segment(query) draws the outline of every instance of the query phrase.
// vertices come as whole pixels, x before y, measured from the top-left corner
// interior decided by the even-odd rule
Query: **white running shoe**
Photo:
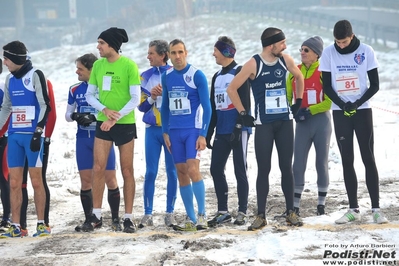
[[[171,226],[176,225],[176,221],[174,217],[174,214],[172,213],[166,213],[165,217],[164,218],[165,225],[168,227],[173,227]]]
[[[383,214],[379,211],[378,212],[377,210],[373,212],[372,215],[374,223],[380,224],[384,224],[389,222],[387,218],[385,218]]]
[[[197,219],[197,223],[196,226],[197,230],[203,230],[208,228],[208,224],[206,218],[207,217],[203,214],[199,214]]]
[[[335,221],[336,224],[344,224],[355,221],[360,220],[361,217],[359,212],[355,212],[354,210],[349,209],[341,218]]]
[[[151,214],[147,214],[143,216],[138,227],[141,228],[142,228],[146,226],[153,226],[153,221],[152,216]]]

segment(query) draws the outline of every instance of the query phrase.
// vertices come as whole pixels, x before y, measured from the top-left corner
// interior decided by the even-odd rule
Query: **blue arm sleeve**
[[[161,113],[162,127],[162,132],[165,133],[169,134],[169,103],[168,92],[165,79],[166,79],[166,75],[164,72],[161,77],[161,84],[163,89],[162,92],[162,103],[160,113]]]
[[[202,126],[202,128],[200,134],[201,136],[206,137],[212,113],[211,106],[209,98],[209,92],[207,79],[202,71],[197,71],[194,76],[194,82],[197,87],[199,95],[201,105],[203,109]]]

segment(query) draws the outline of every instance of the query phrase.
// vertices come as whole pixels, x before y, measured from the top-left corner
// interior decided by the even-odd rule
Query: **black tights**
[[[333,111],[333,118],[336,138],[341,155],[345,185],[347,192],[349,203],[349,208],[359,208],[357,196],[358,184],[356,173],[354,167],[354,147],[353,138],[355,132],[360,149],[361,157],[365,168],[366,180],[366,184],[371,200],[372,208],[379,208],[379,178],[374,156],[374,139],[373,130],[372,109],[360,109],[351,117],[344,116],[343,111]]]
[[[282,176],[281,181],[281,185],[284,195],[286,203],[286,210],[293,210],[294,194],[294,182],[292,168],[293,146],[294,137],[292,120],[288,120],[286,121],[277,121],[270,123],[256,126],[255,135],[255,151],[258,168],[258,173],[256,185],[258,208],[258,215],[265,217],[267,198],[269,191],[269,175],[271,168],[271,161],[273,146],[275,142],[278,154],[279,166]]]

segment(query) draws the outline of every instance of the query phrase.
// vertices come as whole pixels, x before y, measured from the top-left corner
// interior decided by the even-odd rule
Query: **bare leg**
[[[120,158],[120,162],[122,174],[124,181],[124,185],[123,190],[124,194],[125,212],[127,214],[132,214],[135,194],[135,183],[133,165],[133,158],[134,142],[134,138],[133,140],[123,145],[119,146]]]
[[[109,154],[111,148],[113,143],[110,141],[103,140],[95,137],[94,149],[93,150],[94,157],[92,181],[93,204],[93,208],[101,208],[102,204],[103,194],[105,186],[105,170]]]
[[[20,215],[22,200],[22,184],[23,168],[21,167],[17,167],[13,168],[9,168],[10,180],[10,200],[11,208],[12,220],[15,224],[20,222]]]

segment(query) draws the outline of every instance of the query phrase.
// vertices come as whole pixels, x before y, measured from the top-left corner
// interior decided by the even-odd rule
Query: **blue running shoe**
[[[51,234],[51,230],[50,232],[47,227],[43,224],[39,224],[37,227],[37,232],[33,234],[33,237],[40,237],[47,236]]]
[[[215,227],[219,224],[232,222],[231,221],[232,218],[229,212],[223,213],[218,212],[213,219],[209,220],[208,222],[208,226],[211,227]]]
[[[0,238],[6,238],[21,237],[21,232],[20,228],[14,225],[11,225],[9,229],[4,233],[0,235]]]

